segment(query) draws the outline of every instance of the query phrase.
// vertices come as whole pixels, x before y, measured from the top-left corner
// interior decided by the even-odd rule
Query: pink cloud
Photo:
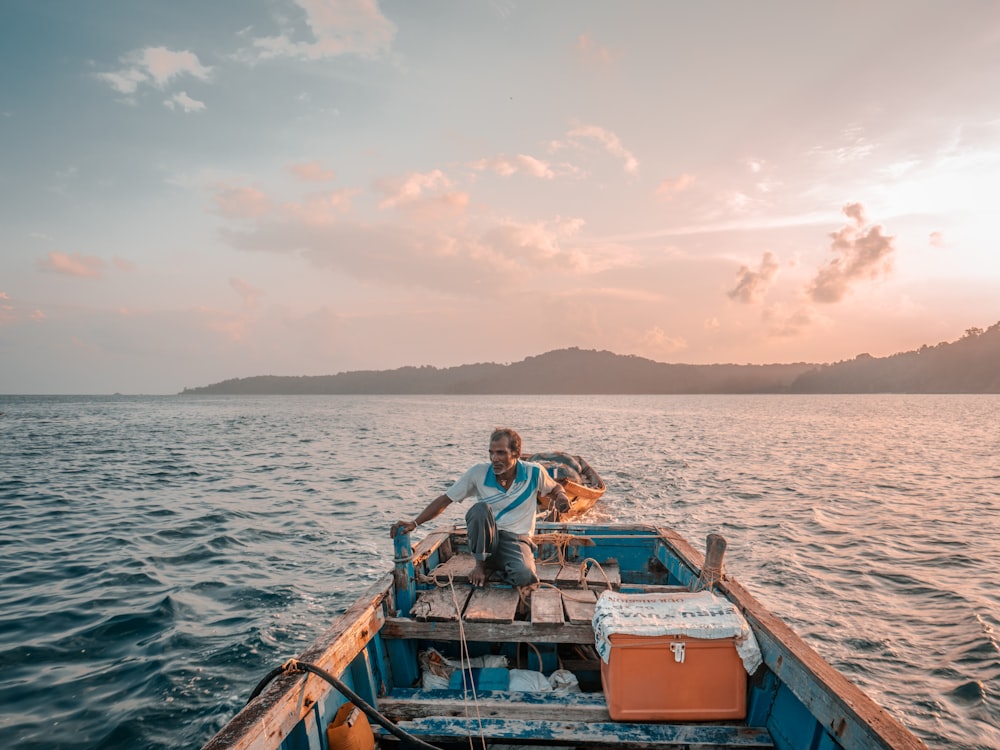
[[[240,295],[246,308],[254,308],[256,304],[263,292],[259,289],[251,286],[247,281],[237,277],[233,277],[229,279],[230,287]]]
[[[580,59],[584,64],[591,65],[598,68],[606,68],[611,66],[614,61],[614,56],[609,48],[599,44],[587,33],[583,33],[577,38],[576,49]]]
[[[732,299],[747,304],[752,304],[761,300],[766,292],[769,284],[777,272],[779,265],[773,253],[766,250],[756,271],[745,265],[741,266],[737,274],[737,285],[726,294]]]
[[[525,174],[542,179],[553,179],[555,175],[548,163],[531,156],[520,154],[512,158],[502,155],[486,159],[482,159],[469,165],[477,171],[492,171],[502,176],[509,176],[519,173]]]
[[[358,190],[341,190],[309,196],[302,203],[289,202],[282,205],[282,210],[284,214],[298,221],[312,225],[328,224],[338,220],[351,211],[353,197],[357,194]]]
[[[813,301],[823,303],[837,303],[845,297],[853,284],[860,280],[875,279],[886,275],[891,271],[894,248],[894,237],[885,235],[882,225],[866,226],[866,219],[863,207],[859,202],[844,205],[843,213],[852,221],[830,236],[833,240],[830,249],[839,256],[820,269],[808,288],[808,295]]]
[[[333,170],[323,168],[317,161],[301,163],[290,165],[288,170],[293,174],[303,180],[309,182],[325,182],[335,180],[335,174]]]
[[[386,197],[378,204],[380,209],[392,208],[410,203],[425,200],[428,194],[440,194],[448,191],[452,186],[451,180],[440,170],[434,170],[427,173],[410,173],[401,177],[385,178],[376,182],[375,189]]]
[[[46,271],[84,278],[100,278],[104,263],[100,258],[92,256],[82,256],[78,254],[68,255],[58,251],[51,251],[46,259],[37,261],[39,268]]]
[[[816,321],[814,312],[810,307],[806,306],[790,310],[780,305],[771,305],[764,310],[762,316],[763,321],[768,325],[768,335],[774,338],[792,338],[800,335],[808,330]]]
[[[117,269],[124,272],[132,272],[135,268],[133,263],[125,259],[118,257],[113,257],[112,262]]]
[[[580,148],[586,140],[596,141],[607,153],[620,159],[623,163],[624,170],[631,175],[637,173],[639,166],[638,161],[632,153],[627,149],[616,134],[598,126],[588,125],[574,128],[567,134],[570,144]]]
[[[213,199],[217,213],[227,218],[247,218],[260,217],[266,215],[272,211],[273,207],[271,200],[267,194],[255,188],[222,186],[218,189]]]
[[[678,194],[688,189],[695,181],[695,176],[685,173],[673,180],[667,179],[662,181],[656,189],[655,194],[659,197],[669,200]]]

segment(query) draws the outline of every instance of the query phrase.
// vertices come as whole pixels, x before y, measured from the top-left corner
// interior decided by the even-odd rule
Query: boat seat
[[[465,700],[460,691],[447,690],[397,689],[377,702],[379,710],[406,731],[432,743],[482,735],[493,740],[545,739],[546,743],[585,746],[601,745],[640,748],[708,747],[713,748],[774,748],[772,738],[765,728],[723,724],[619,723],[611,721],[603,693],[539,693],[492,691],[480,691],[474,700]],[[391,736],[376,726],[384,740]],[[518,716],[514,720],[503,716]]]
[[[637,750],[691,748],[741,749],[746,748],[774,748],[773,740],[766,728],[728,725],[592,722],[568,720],[508,719],[485,717],[480,719],[461,717],[431,717],[398,722],[401,729],[432,744],[465,741],[470,737],[503,742],[522,742],[537,738],[540,744],[579,747],[611,747]],[[382,748],[395,738],[377,724],[373,728]]]

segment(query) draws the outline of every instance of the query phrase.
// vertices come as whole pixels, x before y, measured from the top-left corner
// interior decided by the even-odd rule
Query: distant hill
[[[574,348],[553,351],[507,365],[480,363],[440,369],[430,366],[406,367],[385,371],[353,371],[323,376],[258,376],[228,380],[208,386],[185,389],[183,395],[212,394],[274,395],[319,394],[591,394],[834,393],[917,392],[934,393],[1000,393],[1000,322],[985,331],[973,327],[959,340],[879,359],[863,353],[853,360],[821,365],[804,363],[759,365],[716,364],[712,365],[666,364],[635,356]]]
[[[961,339],[951,343],[942,342],[933,347],[925,345],[914,351],[899,353],[881,359],[863,353],[851,360],[816,368],[798,377],[788,390],[795,393],[1000,393],[1000,322],[985,330],[970,327]]]

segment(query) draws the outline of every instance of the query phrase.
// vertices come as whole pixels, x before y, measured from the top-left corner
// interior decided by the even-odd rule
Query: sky
[[[226,3],[191,0],[0,0],[0,394],[171,393],[232,378],[518,361],[559,348],[578,347],[688,364],[836,362],[864,353],[879,357],[951,340],[1000,320],[1000,2],[963,0],[630,2],[474,0],[244,0]]]

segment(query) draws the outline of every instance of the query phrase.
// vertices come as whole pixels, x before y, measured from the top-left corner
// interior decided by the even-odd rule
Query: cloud
[[[852,221],[831,235],[831,250],[839,256],[820,269],[807,289],[808,296],[816,303],[835,303],[842,300],[855,282],[887,275],[891,269],[894,246],[894,237],[885,235],[882,225],[867,226],[863,207],[859,202],[844,205],[843,213]]]
[[[104,263],[100,258],[89,256],[82,256],[78,254],[68,255],[58,251],[51,251],[46,258],[38,261],[39,268],[44,271],[57,273],[84,278],[100,278]]]
[[[380,209],[404,209],[416,218],[423,214],[428,218],[439,218],[464,212],[469,202],[469,197],[466,193],[454,190],[452,181],[439,169],[426,173],[411,173],[401,176],[384,178],[376,182],[374,189],[385,196],[378,205]]]
[[[280,209],[281,213],[303,223],[312,225],[327,224],[338,221],[346,214],[351,213],[353,197],[357,194],[358,190],[339,190],[307,196],[303,202],[289,202],[282,204]]]
[[[306,182],[323,182],[332,181],[335,177],[334,171],[329,169],[325,169],[315,160],[310,162],[294,164],[288,167],[289,172]]]
[[[815,310],[808,306],[803,306],[793,309],[789,309],[783,305],[777,304],[766,307],[762,314],[762,320],[767,324],[768,335],[774,338],[792,338],[802,334],[812,327],[816,320]]]
[[[256,188],[220,186],[213,197],[213,201],[215,205],[215,213],[228,218],[248,218],[265,216],[273,210],[273,204],[269,196]]]
[[[654,325],[640,335],[639,341],[646,349],[657,353],[668,354],[672,354],[685,349],[688,347],[688,343],[683,337],[667,335],[660,327]]]
[[[243,301],[244,306],[248,308],[254,308],[256,304],[263,292],[259,289],[253,287],[243,279],[236,277],[229,278],[230,287],[240,295]]]
[[[555,174],[548,163],[531,156],[520,154],[511,158],[504,155],[478,160],[468,166],[477,171],[492,171],[502,176],[509,176],[519,173],[525,174],[542,179],[553,179]]]
[[[595,141],[608,153],[622,160],[625,172],[631,174],[637,174],[639,166],[638,161],[630,151],[626,149],[617,135],[598,126],[589,125],[576,127],[567,133],[567,143],[554,142],[551,147],[558,149],[570,146],[577,148],[586,148],[585,143],[589,141]]]
[[[929,239],[929,243],[932,247],[939,248],[944,248],[948,246],[948,244],[942,232],[938,231],[930,232]]]
[[[132,272],[135,268],[134,264],[130,261],[119,257],[113,257],[112,262],[120,271],[127,272]]]
[[[296,4],[305,12],[305,21],[313,37],[313,41],[297,41],[293,39],[294,32],[289,30],[274,36],[255,38],[253,42],[257,58],[264,60],[282,57],[289,57],[308,60],[317,60],[349,54],[353,54],[365,57],[375,57],[388,51],[397,29],[380,11],[375,0],[296,0]]]
[[[580,59],[585,64],[602,69],[610,67],[614,62],[614,56],[608,47],[600,45],[587,33],[582,33],[577,40],[576,49]]]
[[[205,110],[206,106],[203,102],[196,100],[188,96],[186,92],[182,91],[175,94],[168,99],[164,101],[164,105],[171,110],[179,108],[187,113]]]
[[[688,189],[695,181],[695,176],[686,173],[673,180],[667,179],[663,180],[656,189],[655,194],[659,197],[669,200]]]
[[[763,255],[759,267],[755,270],[745,265],[741,266],[737,274],[737,285],[726,294],[732,299],[745,304],[752,304],[760,301],[766,293],[769,284],[777,272],[779,265],[773,253],[767,250]]]
[[[175,51],[162,47],[146,47],[129,53],[120,59],[125,66],[116,71],[96,74],[98,78],[108,83],[118,92],[127,95],[133,95],[141,85],[148,84],[163,90],[172,79],[182,75],[190,75],[203,81],[209,81],[212,67],[202,65],[196,54],[187,50]]]

